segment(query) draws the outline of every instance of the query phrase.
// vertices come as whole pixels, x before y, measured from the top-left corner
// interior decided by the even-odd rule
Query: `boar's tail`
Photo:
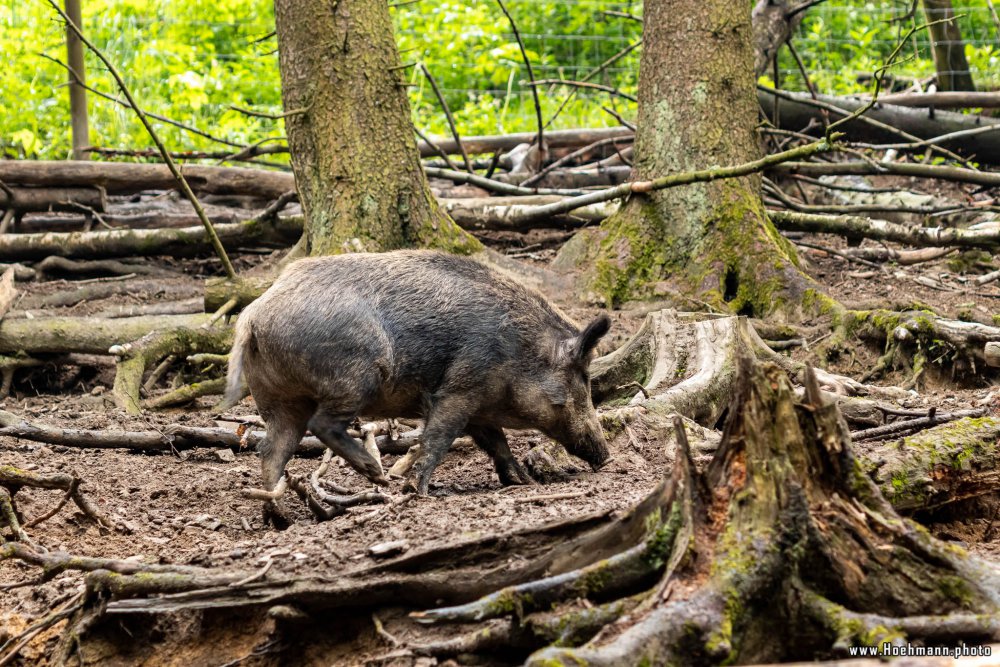
[[[237,320],[235,328],[235,334],[233,346],[229,355],[226,387],[224,397],[217,409],[224,410],[236,405],[245,394],[243,379],[243,370],[246,352],[251,342],[253,334],[250,322],[248,317],[242,317]]]

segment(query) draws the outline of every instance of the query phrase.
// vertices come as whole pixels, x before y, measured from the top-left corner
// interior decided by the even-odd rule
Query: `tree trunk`
[[[620,212],[604,222],[598,235],[599,249],[590,290],[611,306],[636,297],[669,296],[676,291],[739,313],[760,315],[773,311],[781,300],[775,294],[802,280],[794,266],[794,250],[777,233],[768,220],[759,195],[760,176],[687,186],[643,196],[633,196]],[[645,4],[644,43],[640,72],[635,172],[639,180],[716,165],[729,166],[761,158],[761,146],[755,131],[758,114],[752,65],[754,60],[749,6],[733,0],[651,0]]]
[[[975,87],[964,51],[964,44],[959,27],[955,20],[955,14],[951,0],[923,0],[923,6],[926,17],[930,24],[928,28],[931,38],[932,54],[937,72],[936,80],[939,91],[974,91]]]
[[[387,3],[347,0],[331,3],[320,0],[274,0],[286,126],[296,182],[306,216],[305,250],[314,255],[357,250],[385,250],[416,245],[442,248],[458,252],[478,251],[480,244],[451,221],[436,205],[423,175],[413,131],[408,100],[399,73],[401,64],[394,40]]]

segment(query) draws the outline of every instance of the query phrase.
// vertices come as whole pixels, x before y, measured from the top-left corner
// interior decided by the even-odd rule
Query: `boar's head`
[[[570,453],[586,461],[596,470],[607,461],[609,455],[606,440],[591,398],[589,368],[594,349],[601,338],[608,332],[610,321],[606,315],[601,315],[586,326],[579,335],[558,342],[547,369],[533,379],[538,383],[525,393],[524,411],[530,414],[535,427],[564,445]]]

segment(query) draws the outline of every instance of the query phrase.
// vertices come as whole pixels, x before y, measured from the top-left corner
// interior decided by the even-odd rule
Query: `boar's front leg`
[[[475,412],[475,404],[467,394],[458,394],[440,398],[432,407],[428,415],[422,438],[421,452],[410,473],[410,477],[404,485],[404,492],[415,492],[420,495],[427,495],[429,488],[429,483],[432,473],[455,440],[465,432],[469,416]]]
[[[527,471],[514,457],[509,447],[506,436],[502,429],[487,425],[477,425],[469,424],[465,431],[473,438],[474,442],[492,458],[501,483],[506,486],[534,484],[533,480]]]

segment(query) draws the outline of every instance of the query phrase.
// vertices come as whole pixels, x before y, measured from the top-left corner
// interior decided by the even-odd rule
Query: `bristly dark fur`
[[[491,454],[504,481],[525,481],[504,440],[501,427],[538,428],[596,466],[607,458],[606,445],[590,398],[586,370],[591,352],[611,324],[603,314],[583,330],[536,292],[474,260],[432,251],[398,251],[307,259],[295,263],[239,317],[227,384],[228,397],[238,396],[242,372],[269,428],[264,445],[265,485],[277,479],[306,427],[370,477],[377,465],[359,454],[344,432],[349,421],[360,414],[371,418],[417,416],[427,419],[422,457],[415,468],[418,490],[425,492],[430,472],[455,438],[467,431]]]

